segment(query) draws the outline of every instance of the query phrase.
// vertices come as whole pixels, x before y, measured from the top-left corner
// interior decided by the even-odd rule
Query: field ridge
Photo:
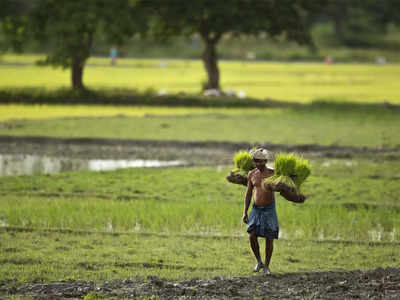
[[[126,146],[166,147],[185,148],[206,148],[223,149],[232,151],[236,151],[244,149],[250,149],[255,146],[264,147],[272,151],[299,152],[305,153],[310,152],[314,152],[329,153],[333,152],[340,153],[383,153],[396,152],[400,151],[400,145],[393,147],[370,147],[364,146],[360,147],[354,146],[347,146],[331,145],[327,146],[318,144],[285,144],[263,143],[236,142],[226,141],[191,141],[169,140],[135,139],[90,138],[75,138],[55,137],[33,136],[18,136],[0,135],[0,143],[8,144],[17,143],[29,143],[50,144],[48,145],[57,144],[102,145],[117,146],[115,145]]]

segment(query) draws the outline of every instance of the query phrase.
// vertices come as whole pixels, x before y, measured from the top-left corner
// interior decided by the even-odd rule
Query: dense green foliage
[[[319,6],[307,1],[298,0],[262,1],[255,0],[241,1],[230,1],[228,5],[224,2],[209,0],[196,0],[188,2],[177,0],[164,1],[160,0],[153,0],[149,6],[153,5],[156,25],[155,30],[159,36],[168,36],[197,33],[203,41],[204,47],[202,58],[208,78],[202,88],[207,89],[220,89],[220,73],[218,65],[217,45],[225,34],[237,35],[244,34],[252,34],[257,35],[262,33],[274,37],[280,35],[292,40],[302,43],[311,43],[311,36],[305,20],[307,14],[319,8]]]
[[[131,36],[135,33],[140,31],[147,26],[143,14],[138,12],[136,8],[135,1],[114,1],[96,0],[74,1],[62,0],[58,1],[48,0],[37,0],[26,15],[29,23],[29,30],[33,38],[43,44],[50,43],[50,47],[46,48],[47,54],[46,59],[40,62],[42,64],[48,64],[54,66],[60,66],[71,70],[71,81],[73,89],[84,89],[83,73],[86,62],[91,54],[95,38],[100,31],[110,44],[114,43],[121,44],[126,37]]]

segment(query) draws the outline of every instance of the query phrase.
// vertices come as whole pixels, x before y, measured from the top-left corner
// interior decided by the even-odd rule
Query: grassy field
[[[10,176],[0,178],[0,287],[25,282],[44,282],[69,279],[102,281],[155,275],[171,279],[208,278],[215,276],[249,275],[254,262],[241,218],[245,188],[228,183],[225,178],[232,166],[129,169],[106,172],[68,172],[56,175]],[[88,105],[0,105],[0,135],[172,140],[191,141],[227,141],[257,143],[310,144],[387,148],[400,146],[400,111],[398,106],[388,105],[381,102],[400,103],[400,95],[396,81],[400,74],[399,65],[344,65],[256,63],[224,61],[220,63],[223,87],[246,91],[248,96],[300,102],[301,105],[280,105],[262,108],[224,108]],[[281,238],[277,241],[271,267],[274,272],[287,272],[349,269],[366,269],[389,266],[400,267],[400,231],[399,180],[400,161],[398,152],[390,154],[362,155],[344,159],[311,158],[313,173],[303,190],[309,197],[304,205],[291,203],[278,196],[277,203]],[[165,89],[172,93],[179,92],[198,93],[205,75],[200,61],[124,59],[113,69],[107,59],[93,58],[85,72],[85,83],[94,90],[133,89],[140,91]],[[69,86],[69,72],[32,65],[37,56],[5,56],[0,66],[0,88],[15,91],[25,88],[42,89],[51,92]]]
[[[400,71],[399,65],[393,64],[381,66],[370,64],[345,64],[325,65],[318,63],[286,63],[221,61],[219,65],[221,70],[221,82],[223,89],[243,90],[247,96],[262,99],[273,99],[302,102],[308,102],[319,99],[361,102],[381,102],[400,103],[400,93],[396,87]],[[84,80],[88,87],[94,89],[113,89],[117,88],[134,89],[141,91],[153,89],[157,92],[163,89],[170,93],[200,93],[201,84],[206,77],[202,63],[197,60],[147,60],[121,59],[117,67],[111,67],[107,58],[91,58],[85,71]],[[53,90],[70,86],[70,72],[48,67],[38,67],[32,63],[41,56],[20,56],[10,55],[3,57],[0,67],[0,89],[37,88],[43,88]]]
[[[210,277],[216,275],[228,276],[248,274],[253,262],[241,218],[245,188],[228,183],[224,178],[229,171],[229,167],[209,168],[130,169],[108,172],[83,172],[52,175],[3,177],[0,182],[1,198],[0,206],[1,234],[0,281],[46,281],[71,278],[75,279],[98,280],[155,274],[168,278]],[[373,159],[336,160],[312,159],[313,175],[304,188],[309,197],[304,205],[289,203],[278,195],[277,206],[282,240],[277,242],[276,255],[272,264],[273,270],[279,272],[314,270],[369,268],[380,266],[400,266],[399,254],[400,208],[397,203],[400,181],[396,174],[400,167],[400,161],[389,161],[377,157]]]
[[[208,140],[265,143],[340,145],[353,146],[366,146],[384,148],[400,145],[400,112],[398,108],[375,105],[355,105],[324,103],[316,103],[297,107],[259,108],[236,109],[198,108],[126,107],[86,106],[64,106],[0,105],[0,112],[0,135],[74,137],[87,137],[110,138],[203,141]]]
[[[249,275],[255,262],[250,251],[247,238],[241,237],[167,236],[136,234],[87,233],[71,232],[5,230],[1,228],[0,283],[6,283],[10,286],[26,282],[49,282],[65,280],[87,280],[99,282],[116,279],[136,279],[145,280],[148,275],[171,279],[209,278],[215,276],[231,277]],[[270,267],[276,273],[307,271],[367,269],[390,266],[399,266],[399,245],[375,244],[361,243],[357,244],[339,243],[333,241],[321,242],[278,240],[275,244],[275,253]],[[263,248],[264,242],[259,240]]]

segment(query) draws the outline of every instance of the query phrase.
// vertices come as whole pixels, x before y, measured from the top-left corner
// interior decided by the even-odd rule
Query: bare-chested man
[[[251,151],[249,151],[256,165],[256,168],[249,172],[247,189],[244,204],[243,222],[247,224],[247,231],[249,235],[251,248],[257,260],[257,264],[253,271],[256,272],[263,268],[265,274],[270,274],[269,265],[273,250],[273,239],[278,239],[279,229],[278,221],[275,206],[275,199],[272,191],[264,187],[264,179],[273,175],[273,170],[266,167],[267,160],[269,156],[269,152],[265,149],[259,148]],[[258,240],[258,236],[265,237],[266,239],[265,265],[263,263],[260,254]],[[249,216],[247,215],[254,189],[254,200],[253,207]]]

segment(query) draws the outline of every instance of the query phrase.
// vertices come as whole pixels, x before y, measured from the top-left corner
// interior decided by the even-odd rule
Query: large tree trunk
[[[75,55],[72,59],[72,68],[71,72],[72,88],[78,90],[84,90],[85,88],[83,81],[83,73],[86,61],[89,57],[93,42],[94,30],[86,32],[88,33],[82,35],[81,46],[81,51]]]
[[[204,40],[205,44],[205,48],[202,57],[203,63],[207,73],[208,77],[208,81],[206,85],[205,84],[204,89],[215,89],[219,90],[220,89],[219,80],[219,71],[217,61],[218,59],[216,49],[216,42],[210,39],[206,39]]]
[[[83,62],[78,58],[74,58],[73,61],[71,73],[72,87],[74,89],[82,90],[85,88],[83,82],[83,76],[84,62]]]

